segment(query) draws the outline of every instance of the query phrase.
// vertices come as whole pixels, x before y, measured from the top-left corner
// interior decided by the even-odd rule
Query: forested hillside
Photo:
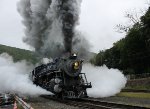
[[[125,73],[123,74],[137,74],[146,73],[150,73],[150,8],[149,8],[144,15],[140,17],[140,21],[135,23],[127,32],[126,35],[126,37],[122,39],[115,43],[114,43],[113,47],[104,51],[101,51],[90,61],[94,64],[98,66],[102,66],[104,63],[107,67],[112,68],[116,68],[121,70]]]
[[[22,60],[26,60],[31,63],[35,64],[41,60],[39,59],[43,58],[33,52],[28,50],[21,49],[13,47],[5,46],[7,45],[1,45],[0,43],[0,54],[3,53],[7,53],[13,57],[14,62],[21,61]],[[91,52],[90,51],[87,58],[85,58],[88,62],[92,57],[93,59],[94,55],[97,55],[95,53]]]
[[[0,54],[5,52],[6,53],[7,53],[13,57],[14,62],[16,62],[22,60],[28,60],[26,61],[33,63],[34,65],[37,61],[38,60],[35,55],[34,52],[27,50],[25,50],[17,48],[7,46],[3,45],[0,45]]]

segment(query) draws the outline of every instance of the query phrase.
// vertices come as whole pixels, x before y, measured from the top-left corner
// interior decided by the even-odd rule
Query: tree
[[[136,74],[146,73],[150,72],[150,8],[149,8],[144,15],[137,20],[132,16],[130,15],[128,15],[128,19],[129,17],[133,23],[132,27],[127,30],[129,31],[126,31],[126,37],[115,43],[114,43],[113,47],[102,52],[101,52],[96,56],[95,57],[95,65],[100,65],[100,66],[104,64],[109,68],[118,68],[118,69],[123,71],[125,74],[136,73]],[[101,61],[102,60],[104,61]]]

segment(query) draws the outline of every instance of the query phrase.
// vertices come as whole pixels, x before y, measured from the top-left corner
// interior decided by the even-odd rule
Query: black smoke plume
[[[20,14],[23,18],[23,23],[25,27],[25,36],[23,41],[33,47],[38,54],[41,54],[45,56],[49,56],[53,57],[60,56],[65,52],[71,52],[75,51],[83,55],[83,51],[87,51],[87,49],[88,41],[85,45],[80,43],[84,40],[86,40],[81,35],[76,32],[75,28],[78,23],[80,11],[81,0],[21,0],[18,4],[18,10]]]
[[[64,44],[66,52],[71,52],[72,48],[72,40],[74,36],[74,29],[75,25],[78,20],[78,14],[74,14],[76,13],[76,9],[77,7],[73,5],[77,5],[77,3],[74,3],[78,0],[58,0],[59,4],[58,2],[58,17],[59,15],[62,23],[62,29],[64,37]]]

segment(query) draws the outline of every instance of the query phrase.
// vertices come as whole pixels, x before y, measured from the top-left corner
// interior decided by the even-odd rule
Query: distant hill
[[[14,61],[15,62],[23,60],[27,60],[27,61],[32,63],[35,64],[38,60],[36,57],[35,53],[31,51],[17,48],[13,47],[5,46],[7,45],[1,45],[0,43],[0,54],[5,52],[12,56]]]
[[[23,60],[27,60],[27,61],[32,63],[35,64],[39,61],[40,57],[38,57],[35,53],[31,51],[18,48],[7,46],[5,45],[1,45],[0,43],[0,54],[5,52],[12,56],[14,61],[15,62]],[[87,60],[86,58],[87,61],[94,57],[96,54],[92,52],[89,52],[88,55]]]

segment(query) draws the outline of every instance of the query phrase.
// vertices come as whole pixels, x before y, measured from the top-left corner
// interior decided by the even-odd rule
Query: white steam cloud
[[[35,96],[43,94],[50,94],[50,93],[43,89],[34,85],[33,84],[31,80],[29,78],[29,72],[30,72],[32,68],[30,67],[29,66],[25,61],[21,61],[21,62],[14,63],[12,57],[5,53],[4,53],[0,55],[0,90],[1,94],[2,92],[6,93],[5,92],[15,93],[23,95]]]
[[[88,89],[87,92],[88,90],[88,95],[91,97],[97,97],[95,98],[102,97],[107,97],[112,96],[120,92],[123,87],[124,89],[127,80],[123,74],[118,70],[113,69],[109,69],[105,66],[101,67],[97,67],[90,64],[85,64],[84,66],[83,64],[83,68],[82,72],[85,72],[87,77],[88,81],[92,83],[92,88]]]
[[[39,87],[35,86],[29,78],[29,73],[32,69],[33,66],[27,64],[27,62],[23,61],[15,63],[13,61],[12,57],[5,53],[4,53],[0,55],[0,92],[8,92],[15,93],[23,95],[38,96],[36,95],[47,94],[51,94],[51,93],[46,91],[43,89]],[[122,88],[124,88],[126,83],[126,79],[124,75],[118,70],[113,69],[109,69],[105,66],[101,67],[97,67],[90,64],[85,64],[84,63],[82,72],[85,72],[87,76],[88,81],[91,82],[92,82],[92,88],[88,89],[88,95],[91,97],[107,97],[112,96],[120,92]]]

